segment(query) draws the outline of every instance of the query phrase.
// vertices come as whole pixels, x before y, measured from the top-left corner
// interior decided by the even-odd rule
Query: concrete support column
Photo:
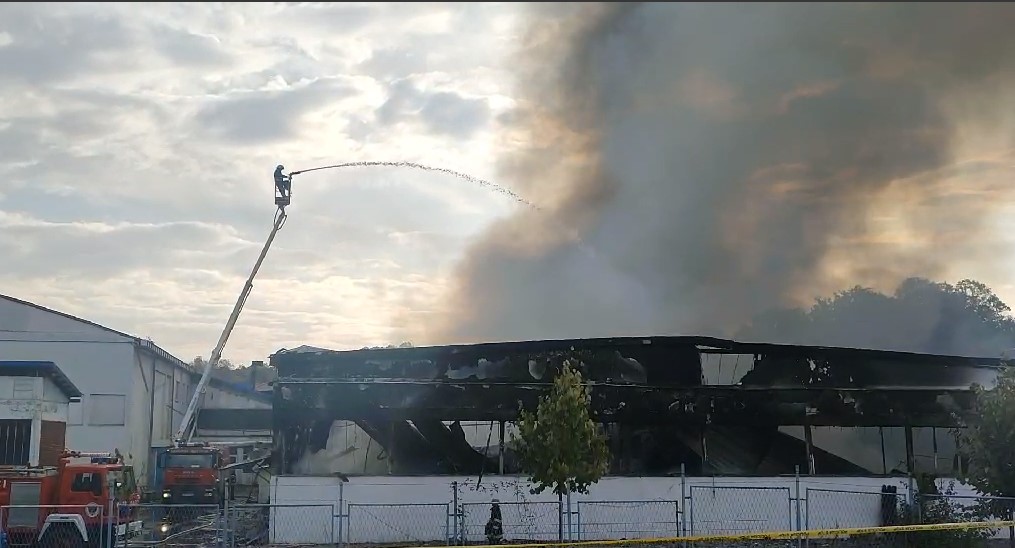
[[[907,473],[912,477],[915,472],[915,457],[913,437],[913,431],[911,426],[905,426],[905,441],[906,455]]]
[[[808,475],[816,475],[816,467],[813,452],[813,448],[812,429],[810,424],[804,424],[805,451]]]
[[[40,417],[36,416],[31,421],[31,425],[29,451],[29,466],[39,466],[40,462],[40,456],[42,421]]]

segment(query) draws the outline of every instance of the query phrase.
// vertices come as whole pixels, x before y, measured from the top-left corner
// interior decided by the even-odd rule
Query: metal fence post
[[[341,541],[336,539],[336,526],[335,522],[336,518],[336,514],[340,514],[340,511],[336,512],[336,506],[333,504],[331,507],[331,517],[329,525],[329,544],[332,544],[336,546],[341,546]],[[341,493],[341,487],[340,490]]]
[[[344,482],[339,482],[339,496],[337,517],[338,523],[337,539],[336,543],[339,547],[343,546],[343,522],[345,513],[344,510]]]
[[[569,490],[566,494],[567,516],[567,540],[572,541],[574,538],[572,526],[571,494]]]
[[[457,545],[461,543],[459,527],[460,517],[459,513],[458,490],[458,484],[457,480],[452,482],[453,502],[453,506],[452,510],[453,520],[452,535],[454,540],[454,544]]]
[[[687,536],[687,531],[686,482],[686,471],[685,464],[681,462],[680,471],[681,493],[678,508],[678,512],[680,516],[680,536]]]
[[[233,544],[229,516],[230,510],[228,497],[223,497],[223,505],[216,518],[218,531],[217,539],[220,545],[226,548],[230,548]]]
[[[576,534],[577,538],[576,540],[580,542],[583,538],[582,531],[581,503],[580,501],[576,503]]]
[[[800,494],[800,469],[799,465],[796,465],[794,475],[794,484],[796,507],[796,530],[800,532],[802,523],[801,516],[801,510],[800,503],[801,499]]]
[[[105,547],[104,540],[104,529],[101,525],[97,530],[98,535],[96,540],[97,546],[101,547]],[[99,514],[99,524],[104,523],[105,519],[105,513],[104,509],[100,509]],[[9,522],[3,519],[3,510],[4,509],[0,508],[0,524],[8,523]],[[5,544],[9,546],[10,539],[8,538]]]
[[[1012,499],[1006,497],[1004,507],[1004,519],[1011,521],[1013,520],[1013,516],[1015,516],[1015,512],[1013,512]],[[1009,534],[1008,541],[1009,548],[1015,548],[1015,527],[1009,524],[1008,530]]]
[[[564,542],[564,494],[557,492],[557,542]]]
[[[445,522],[443,535],[445,539],[445,545],[449,546],[452,545],[453,539],[452,537],[450,521],[452,520],[451,510],[448,508],[446,508],[445,515]]]
[[[801,509],[800,476],[800,469],[799,465],[795,465],[795,475],[794,479],[795,487],[796,522],[795,526],[797,531],[801,531]],[[802,542],[802,535],[797,536],[797,547],[801,546]]]
[[[111,497],[109,501],[109,508],[110,510],[107,529],[109,533],[108,539],[109,545],[112,548],[116,547],[116,531],[114,523],[118,515],[115,511],[115,500]]]

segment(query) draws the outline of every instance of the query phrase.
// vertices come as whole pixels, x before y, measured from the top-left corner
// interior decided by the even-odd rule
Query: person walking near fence
[[[500,544],[503,540],[503,531],[502,516],[498,499],[493,499],[490,510],[490,517],[485,527],[485,534],[489,544]]]

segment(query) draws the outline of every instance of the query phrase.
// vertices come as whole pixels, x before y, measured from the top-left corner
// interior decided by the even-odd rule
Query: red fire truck
[[[216,447],[194,441],[197,414],[213,371],[219,362],[229,337],[252,290],[254,280],[275,238],[287,219],[285,208],[291,203],[291,176],[299,173],[283,174],[284,167],[280,165],[276,168],[274,177],[276,190],[275,203],[277,209],[272,229],[241,291],[217,343],[206,364],[175,436],[173,447],[168,450],[161,464],[163,475],[161,499],[164,503],[196,505],[221,503],[225,499],[226,487],[223,483],[231,483],[235,473],[230,471],[227,478],[220,477],[221,468],[228,464],[229,451],[220,445]]]
[[[187,504],[192,505],[221,504],[225,498],[225,485],[222,484],[229,479],[220,477],[220,468],[228,463],[229,457],[222,448],[198,442],[186,442],[170,448],[163,457],[162,502],[166,504]]]
[[[37,467],[9,466],[0,467],[0,525],[6,533],[9,546],[30,545],[44,547],[70,547],[99,546],[100,539],[107,539],[113,535],[121,539],[140,535],[142,523],[136,519],[136,511],[133,505],[140,501],[132,467],[125,464],[120,453],[84,453],[65,451],[55,467]]]

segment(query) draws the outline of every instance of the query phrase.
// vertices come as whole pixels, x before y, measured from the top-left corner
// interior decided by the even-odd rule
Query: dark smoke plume
[[[989,262],[1000,250],[990,224],[1013,172],[1011,84],[1015,69],[1015,4],[632,4],[549,4],[529,8],[526,37],[517,62],[519,107],[503,121],[504,148],[498,179],[555,215],[526,211],[493,227],[471,249],[458,271],[445,320],[422,338],[437,342],[674,333],[729,335],[758,312],[785,305],[810,303],[814,297],[858,284],[890,288],[909,275],[937,278],[966,276],[958,269],[976,265],[971,275],[990,280]]]

